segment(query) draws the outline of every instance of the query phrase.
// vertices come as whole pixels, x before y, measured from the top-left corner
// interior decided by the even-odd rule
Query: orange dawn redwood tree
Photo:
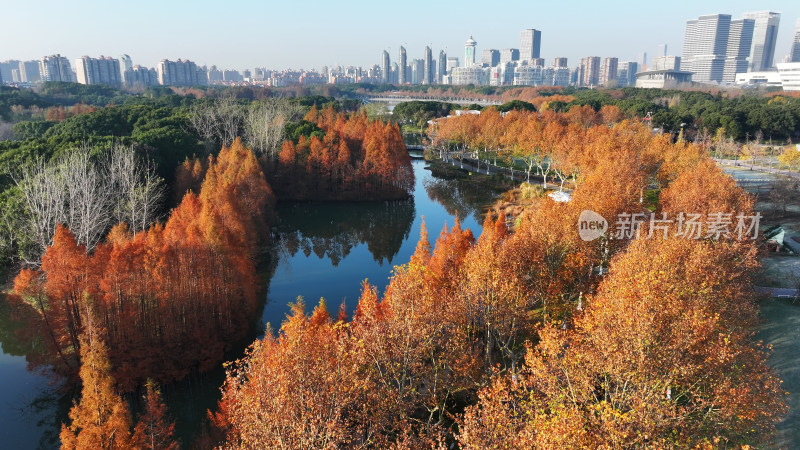
[[[620,213],[649,213],[643,194],[653,185],[663,189],[656,212],[752,212],[752,200],[708,160],[699,146],[652,135],[643,125],[626,120],[616,108],[573,107],[566,115],[554,112],[468,115],[437,121],[434,144],[446,148],[494,150],[524,159],[542,175],[568,181],[574,189],[571,202],[562,205],[545,197],[533,203],[507,230],[505,217],[488,215],[478,241],[458,224],[444,229],[432,250],[425,230],[408,264],[397,267],[383,296],[365,281],[353,320],[332,322],[326,312],[311,320],[297,305],[276,338],[269,334],[230,372],[214,422],[229,435],[227,445],[245,447],[290,445],[430,447],[458,443],[465,448],[668,447],[760,445],[768,441],[776,420],[785,412],[779,381],[765,363],[765,350],[753,340],[757,308],[749,285],[757,260],[753,242],[665,238],[581,241],[575,227],[581,210],[593,209],[612,221]],[[363,136],[370,155],[385,154],[384,143],[371,140],[381,127],[357,115],[345,119],[331,111],[315,111],[306,118],[324,130],[341,129],[346,148],[359,152],[354,136]],[[319,142],[285,143],[283,162],[305,171],[314,152],[324,154]],[[310,370],[311,385],[297,373]],[[326,134],[321,144],[337,139]]]
[[[200,191],[187,193],[164,224],[133,235],[124,224],[117,225],[91,255],[77,243],[69,230],[62,226],[57,228],[53,246],[47,249],[39,271],[23,270],[15,281],[16,302],[26,307],[33,307],[39,318],[36,322],[55,367],[69,373],[76,369],[80,334],[84,327],[80,311],[91,308],[107,346],[114,377],[122,391],[131,391],[148,378],[164,382],[179,379],[194,370],[205,371],[217,365],[231,344],[246,334],[257,304],[254,257],[269,220],[274,198],[255,155],[237,139],[230,147],[223,148],[217,157],[209,159]]]

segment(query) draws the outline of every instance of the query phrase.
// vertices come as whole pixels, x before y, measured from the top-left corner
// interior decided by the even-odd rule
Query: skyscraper
[[[43,81],[70,82],[75,82],[75,77],[73,73],[69,62],[67,58],[58,54],[43,57],[40,62],[40,75]]]
[[[680,70],[694,72],[693,80],[700,82],[722,82],[731,20],[731,16],[727,14],[703,15],[696,19],[687,21],[684,41],[683,56]]]
[[[122,83],[126,85],[130,84],[131,81],[129,80],[133,67],[132,61],[129,55],[125,54],[121,54],[119,58],[120,63],[121,79]]]
[[[406,49],[402,46],[400,46],[399,53],[398,79],[398,84],[402,85],[406,84],[406,74],[407,58]]]
[[[387,84],[391,81],[390,72],[390,59],[388,51],[384,50],[382,56],[381,75],[381,79],[382,83]]]
[[[464,67],[472,67],[476,62],[476,49],[477,43],[471,35],[470,38],[466,41],[465,46],[465,62]]]
[[[541,38],[541,31],[534,29],[526,29],[521,31],[520,59],[525,60],[530,60],[540,58]]]
[[[614,84],[617,78],[618,66],[618,58],[614,57],[609,57],[604,59],[601,69],[600,85],[608,86]]]
[[[160,61],[157,67],[157,76],[159,85],[184,86],[195,86],[208,84],[208,74],[205,70],[198,68],[194,62],[187,60],[182,60],[172,61],[165,59]]]
[[[520,53],[519,49],[513,48],[509,48],[505,49],[502,49],[500,53],[500,64],[503,65],[508,63],[513,62],[519,61],[520,57]]]
[[[581,86],[594,86],[599,84],[600,78],[600,66],[601,60],[599,56],[595,56],[581,59],[581,67],[580,65],[582,79],[580,80]]]
[[[40,77],[39,66],[38,61],[19,61],[19,68],[21,80],[23,82],[31,83],[35,82],[40,81]]]
[[[749,54],[749,71],[754,72],[769,70],[773,67],[775,49],[780,19],[780,13],[765,11],[758,12],[743,13],[743,19],[753,19],[755,22],[752,40],[752,44]]]
[[[438,59],[437,72],[437,78],[436,83],[442,83],[443,77],[445,76],[447,68],[447,55],[444,50],[440,50]]]
[[[800,18],[798,18],[796,23],[795,32],[793,43],[791,49],[790,58],[790,62],[800,62]]]
[[[76,60],[76,73],[78,83],[90,85],[101,84],[117,87],[121,86],[121,76],[119,60],[109,57],[91,58],[86,55],[81,58]]]
[[[426,46],[424,53],[424,73],[423,77],[422,84],[428,85],[433,84],[432,50],[429,46]]]
[[[553,66],[556,67],[568,67],[568,59],[563,57],[557,57],[555,58],[554,59]]]
[[[500,61],[500,52],[495,49],[486,49],[482,51],[481,64],[488,67],[494,67],[498,65]]]
[[[748,63],[747,59],[750,52],[755,21],[751,19],[737,19],[731,21],[727,48],[726,59],[724,65],[723,82],[730,83],[734,83],[736,73],[743,73],[748,71]]]

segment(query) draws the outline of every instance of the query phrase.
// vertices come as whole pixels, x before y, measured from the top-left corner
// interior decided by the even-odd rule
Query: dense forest
[[[196,446],[203,448],[389,447],[538,448],[571,447],[698,447],[767,445],[785,407],[780,381],[766,364],[767,350],[754,340],[758,307],[750,284],[757,262],[757,242],[704,233],[699,240],[681,237],[680,223],[643,222],[636,239],[581,240],[576,229],[580,212],[589,209],[610,220],[623,214],[663,217],[695,212],[704,224],[719,214],[752,216],[753,200],[708,157],[713,141],[653,132],[626,99],[658,104],[668,93],[645,100],[649,91],[552,92],[472,114],[437,120],[428,128],[433,148],[441,152],[476,152],[492,158],[524,162],[526,173],[555,178],[572,189],[571,202],[559,203],[542,194],[512,223],[503,214],[487,213],[479,238],[457,221],[430,246],[425,227],[411,260],[397,267],[384,293],[365,282],[352,319],[342,307],[334,317],[323,300],[309,312],[299,299],[283,324],[252,344],[242,359],[229,364],[221,398]],[[50,94],[2,90],[15,139],[0,142],[3,257],[26,263],[15,279],[11,301],[35,352],[29,358],[81,381],[82,389],[60,434],[64,448],[175,448],[178,444],[158,386],[220,364],[233,343],[245,337],[257,309],[255,267],[274,218],[276,200],[366,200],[403,198],[414,183],[400,128],[328,98],[297,99],[158,90],[128,96],[99,90],[93,102],[72,102],[70,85]],[[798,99],[782,96],[733,98],[690,92],[664,108],[674,114],[687,97],[709,95],[713,105],[745,104],[794,117]],[[345,254],[349,243],[324,242],[324,231],[310,229],[286,240],[287,251]],[[417,127],[449,110],[410,105],[403,111]],[[144,413],[134,418],[127,402],[131,392],[144,392]],[[392,239],[375,233],[352,240]],[[55,195],[62,190],[96,195]],[[448,186],[431,186],[441,196]]]

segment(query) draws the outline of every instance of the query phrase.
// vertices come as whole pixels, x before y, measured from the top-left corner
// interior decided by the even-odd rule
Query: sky
[[[725,13],[739,18],[743,12],[768,10],[782,13],[775,59],[777,63],[788,53],[800,9],[799,0],[674,0],[666,2],[605,0],[601,1],[540,0],[508,1],[392,0],[388,1],[282,0],[236,1],[136,0],[128,2],[101,0],[0,0],[0,62],[9,59],[30,60],[57,53],[70,58],[129,55],[134,63],[154,68],[161,59],[189,59],[201,65],[216,65],[221,69],[242,69],[258,67],[304,69],[338,66],[380,64],[382,51],[387,49],[393,62],[397,59],[400,45],[406,46],[409,60],[423,57],[425,45],[431,46],[435,59],[441,49],[464,62],[464,43],[471,34],[478,43],[478,59],[483,49],[519,48],[520,31],[531,27],[542,31],[541,56],[551,65],[553,57],[567,57],[572,67],[584,56],[616,57],[636,61],[644,50],[652,59],[661,44],[668,44],[668,54],[681,55],[686,20],[705,14]]]

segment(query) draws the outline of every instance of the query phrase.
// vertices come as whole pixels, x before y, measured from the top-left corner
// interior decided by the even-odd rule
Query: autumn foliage
[[[270,333],[230,370],[218,411],[211,416],[230,447],[420,447],[460,445],[464,448],[707,447],[764,444],[785,409],[779,381],[766,364],[766,351],[753,338],[758,311],[750,284],[757,263],[755,242],[709,238],[689,239],[648,234],[647,223],[633,239],[582,241],[577,234],[578,215],[589,208],[612,220],[621,214],[733,212],[752,215],[752,200],[703,155],[702,148],[653,134],[644,126],[621,120],[616,111],[575,108],[567,114],[515,112],[445,119],[435,127],[440,144],[511,152],[543,166],[541,173],[569,180],[575,188],[568,204],[542,198],[521,215],[509,230],[505,216],[488,214],[479,239],[457,224],[444,229],[432,249],[424,226],[417,249],[407,264],[397,267],[383,295],[365,281],[354,318],[331,319],[323,301],[309,317],[299,302],[275,337]],[[645,203],[645,191],[661,187],[660,202]]]
[[[133,235],[124,224],[117,225],[91,255],[77,244],[71,232],[63,226],[58,226],[53,244],[43,256],[40,270],[23,270],[14,282],[18,300],[34,308],[38,313],[35,318],[51,361],[68,373],[76,369],[81,330],[84,326],[81,311],[87,308],[93,312],[103,333],[115,379],[122,391],[129,391],[149,377],[162,382],[179,379],[193,371],[206,371],[220,362],[230,345],[245,336],[257,306],[255,269],[252,258],[263,235],[274,198],[254,155],[238,141],[210,160],[199,194],[187,193],[165,223]]]
[[[335,112],[331,107],[320,112],[314,106],[305,119],[322,130],[323,135],[301,136],[296,144],[289,140],[284,142],[277,161],[265,161],[267,177],[280,200],[390,200],[407,198],[413,186],[414,179],[409,156],[399,128],[396,124],[375,120],[371,122],[363,111],[349,115]]]

